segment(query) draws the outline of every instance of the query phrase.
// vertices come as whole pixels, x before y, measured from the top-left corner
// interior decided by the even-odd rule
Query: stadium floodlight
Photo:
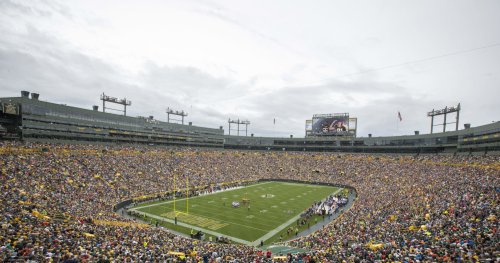
[[[239,136],[239,132],[243,130],[241,129],[240,128],[240,124],[246,125],[245,126],[245,136],[248,136],[248,126],[250,123],[250,121],[246,120],[241,120],[239,119],[235,120],[231,120],[229,117],[228,121],[229,127],[229,135],[231,135],[231,124],[237,124],[237,130],[236,128],[237,134],[237,136]]]
[[[103,111],[104,113],[106,109],[110,110],[119,111],[124,113],[124,116],[126,116],[126,110],[127,106],[131,106],[132,102],[131,101],[126,99],[127,98],[119,99],[115,98],[117,97],[113,97],[106,95],[104,94],[106,93],[102,93],[99,99],[103,101]],[[107,102],[112,103],[119,104],[124,106],[124,108],[125,109],[121,110],[110,108],[106,108],[105,103]]]
[[[456,107],[452,106],[453,107],[445,107],[444,109],[434,110],[434,109],[426,114],[428,115],[426,116],[431,117],[431,135],[433,132],[433,127],[442,125],[443,127],[443,132],[446,132],[446,124],[452,124],[455,123],[456,125],[456,129],[454,130],[458,131],[459,123],[459,115],[461,108],[460,102]],[[456,121],[454,122],[449,122],[447,123],[447,114],[452,113],[456,111]],[[444,115],[443,124],[434,124],[434,117],[440,115]]]
[[[181,121],[182,124],[184,124],[184,117],[188,116],[188,113],[183,111],[184,110],[179,111],[171,109],[168,106],[166,111],[167,115],[167,123],[170,123],[171,117],[170,119],[170,115],[174,115],[181,116],[181,120],[171,119],[177,121]]]

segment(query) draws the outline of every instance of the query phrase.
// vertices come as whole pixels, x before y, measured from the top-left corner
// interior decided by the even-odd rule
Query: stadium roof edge
[[[83,108],[75,106],[68,105],[63,103],[57,103],[45,101],[37,99],[32,99],[27,97],[23,97],[6,97],[0,98],[0,102],[7,101],[19,103],[24,103],[35,104],[39,103],[51,107],[67,107],[76,110],[99,115],[104,116],[111,116],[115,118],[132,118],[136,119],[140,116],[126,116],[109,112],[96,111],[92,109]],[[208,129],[215,130],[219,130],[219,128],[213,128],[201,126],[192,125],[190,126],[194,128]],[[185,127],[191,125],[186,124],[172,123],[168,123],[170,125],[180,127]],[[166,121],[156,120],[160,122],[167,124]]]

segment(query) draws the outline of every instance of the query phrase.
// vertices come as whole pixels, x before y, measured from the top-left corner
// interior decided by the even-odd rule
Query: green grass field
[[[141,205],[132,209],[138,212],[142,212],[149,218],[165,222],[167,227],[183,232],[189,233],[190,229],[200,230],[213,236],[226,236],[237,242],[256,246],[262,240],[273,240],[290,225],[296,226],[296,222],[302,212],[311,206],[313,202],[322,200],[331,194],[340,193],[340,188],[326,186],[277,182],[264,182],[236,189],[185,199],[179,199],[175,201],[176,212],[174,212],[174,204],[173,200]],[[231,202],[236,201],[242,203],[243,198],[250,199],[249,207],[242,204],[237,208],[233,208]],[[178,225],[174,226],[174,219],[177,214]],[[187,210],[186,201],[188,205]]]

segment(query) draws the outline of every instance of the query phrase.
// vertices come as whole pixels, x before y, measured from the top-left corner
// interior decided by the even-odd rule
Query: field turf
[[[186,199],[176,199],[175,204],[176,209],[174,213],[174,204],[172,200],[141,205],[132,210],[144,213],[147,217],[168,222],[172,225],[176,216],[179,225],[184,227],[184,232],[188,229],[200,230],[214,236],[226,236],[237,242],[256,246],[261,240],[265,241],[275,236],[289,226],[296,226],[296,222],[302,212],[309,207],[316,201],[322,200],[331,194],[338,194],[341,189],[335,187],[315,185],[279,182],[264,182],[239,188]],[[240,207],[236,208],[232,207],[233,200],[241,203]],[[248,206],[242,203],[243,198],[251,201]]]

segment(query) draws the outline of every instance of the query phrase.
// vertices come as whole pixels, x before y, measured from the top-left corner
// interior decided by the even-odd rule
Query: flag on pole
[[[402,117],[400,112],[398,110],[398,118],[401,122],[402,121]]]

